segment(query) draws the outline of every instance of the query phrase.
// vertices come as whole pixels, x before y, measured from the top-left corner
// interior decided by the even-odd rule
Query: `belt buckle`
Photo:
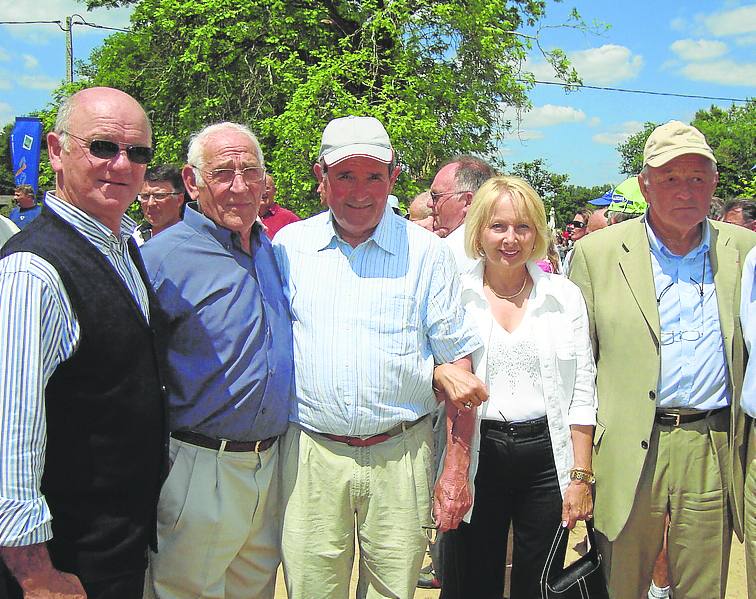
[[[671,426],[679,427],[680,425],[681,414],[679,412],[677,413],[672,414],[675,420],[673,425]]]
[[[259,441],[255,441],[254,447],[254,451],[255,453],[259,453],[260,451],[260,447],[264,440],[257,440]]]

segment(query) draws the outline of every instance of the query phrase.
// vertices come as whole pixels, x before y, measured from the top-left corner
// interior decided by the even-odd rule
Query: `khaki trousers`
[[[605,536],[598,534],[599,549],[603,557],[611,599],[637,599],[648,590],[654,563],[661,548],[666,514],[671,515],[668,541],[669,569],[672,593],[675,599],[724,599],[726,587],[732,530],[727,504],[727,483],[729,479],[728,435],[730,410],[724,410],[705,419],[676,427],[654,425],[647,456],[637,489],[634,504],[625,527],[615,541],[609,542]]]
[[[171,471],[162,489],[158,506],[158,553],[151,553],[145,588],[145,598],[154,597],[161,599],[272,599],[274,595],[276,571],[280,561],[280,512],[279,449],[277,443],[264,452],[223,452],[202,448],[170,438]]]
[[[360,553],[357,598],[413,598],[428,538],[423,527],[432,525],[430,514],[432,486],[432,443],[431,418],[426,418],[401,434],[370,447],[352,447],[291,425],[282,445],[283,481],[285,504],[282,547],[284,571],[289,599],[347,599],[354,556],[355,530]]]
[[[756,420],[750,419],[750,431],[748,439],[748,449],[747,470],[745,486],[745,536],[746,570],[749,599],[756,599]]]

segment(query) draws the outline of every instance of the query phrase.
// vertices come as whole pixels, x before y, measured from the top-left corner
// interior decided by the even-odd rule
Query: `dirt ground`
[[[734,537],[731,554],[727,594],[725,599],[747,599],[746,586],[744,546]],[[583,529],[578,525],[571,535],[569,545],[567,561],[573,560],[578,556],[574,549],[583,539],[585,534]],[[287,599],[287,594],[285,588],[282,571],[279,569],[275,599]],[[440,593],[439,591],[417,589],[414,599],[437,599]],[[350,597],[354,597],[357,579],[357,571],[356,566],[353,570]]]

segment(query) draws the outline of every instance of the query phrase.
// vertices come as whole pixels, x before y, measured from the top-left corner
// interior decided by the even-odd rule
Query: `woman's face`
[[[536,227],[528,220],[523,212],[517,210],[510,194],[505,192],[497,201],[491,220],[482,230],[480,243],[485,255],[487,265],[509,269],[517,269],[525,264],[532,255],[536,239]]]

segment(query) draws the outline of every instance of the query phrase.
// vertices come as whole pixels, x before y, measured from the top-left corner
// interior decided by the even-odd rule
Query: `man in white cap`
[[[742,262],[756,242],[756,233],[706,218],[718,180],[715,158],[703,135],[695,128],[675,120],[656,128],[645,143],[643,169],[637,181],[649,207],[643,217],[614,225],[577,242],[569,277],[580,286],[586,300],[597,366],[598,418],[594,440],[595,498],[595,523],[612,599],[636,599],[648,589],[655,560],[662,546],[666,516],[669,520],[668,552],[671,589],[675,599],[725,597],[732,528],[741,537],[743,525],[744,421],[740,400],[744,369],[744,342],[738,319]]]
[[[351,116],[332,120],[324,130],[315,172],[329,211],[281,229],[273,242],[293,320],[296,396],[290,417],[291,426],[282,444],[284,503],[282,554],[288,594],[291,599],[339,599],[347,597],[354,554],[355,530],[360,554],[358,596],[412,598],[431,523],[432,459],[431,413],[436,405],[432,383],[434,364],[455,363],[469,371],[469,356],[481,343],[461,308],[459,284],[450,250],[436,236],[396,215],[387,204],[388,196],[400,172],[390,140],[382,124],[376,118]],[[440,528],[456,527],[470,501],[462,475],[466,470],[466,447],[460,436],[472,428],[472,408],[487,397],[481,382],[461,401],[455,389],[440,389],[455,397],[448,410],[459,424],[448,444],[452,462],[438,484],[436,514]]]

